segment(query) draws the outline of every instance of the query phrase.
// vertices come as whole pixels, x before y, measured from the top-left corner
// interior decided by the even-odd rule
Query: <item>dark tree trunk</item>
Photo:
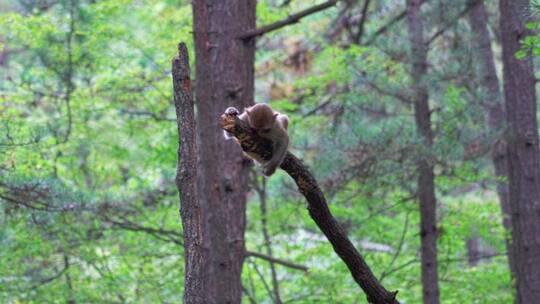
[[[198,191],[202,210],[204,262],[207,266],[204,278],[207,299],[206,303],[240,303],[242,290],[241,281],[241,272],[245,253],[244,242],[246,194],[249,163],[244,161],[239,146],[232,141],[225,141],[218,123],[220,115],[228,106],[235,106],[241,109],[254,101],[254,40],[244,41],[235,38],[239,34],[255,28],[256,0],[193,0],[194,33],[196,64],[196,83],[195,92],[197,109],[198,137]]]
[[[418,175],[417,192],[420,204],[420,221],[421,251],[423,297],[424,303],[439,303],[439,294],[437,260],[436,202],[433,166],[429,156],[433,140],[433,135],[431,127],[430,112],[428,101],[428,92],[425,80],[427,69],[427,44],[424,38],[422,20],[420,14],[421,0],[407,0],[407,18],[411,52],[412,70],[411,74],[413,82],[412,86],[414,97],[414,104],[415,120],[418,132],[423,140],[424,146],[421,151],[417,165]]]
[[[500,0],[500,23],[503,52],[504,82],[505,102],[507,113],[508,130],[507,135],[507,143],[509,162],[509,198],[512,215],[512,225],[513,259],[516,263],[515,273],[517,288],[517,303],[537,303],[540,298],[540,168],[538,140],[538,128],[536,114],[536,103],[535,80],[532,59],[530,55],[520,61],[514,54],[522,47],[520,42],[528,33],[525,27],[526,17],[531,15],[528,11],[529,5],[528,0]]]
[[[470,266],[477,266],[479,263],[482,255],[480,241],[482,240],[477,235],[473,235],[472,237],[467,240],[466,244],[467,250],[468,262]]]
[[[481,85],[480,89],[481,93],[480,97],[486,112],[486,120],[489,131],[497,136],[497,139],[491,150],[491,156],[494,168],[495,177],[497,178],[497,191],[503,216],[503,225],[509,233],[511,230],[511,215],[508,194],[508,184],[506,180],[508,177],[508,156],[506,150],[506,145],[501,136],[505,127],[505,111],[496,70],[491,44],[491,40],[487,25],[488,23],[488,17],[483,0],[482,0],[474,7],[473,7],[469,16],[469,21],[472,31],[472,44],[475,48],[476,73]],[[506,244],[508,258],[511,271],[513,274],[515,268],[512,256],[512,246],[510,238],[508,238]]]

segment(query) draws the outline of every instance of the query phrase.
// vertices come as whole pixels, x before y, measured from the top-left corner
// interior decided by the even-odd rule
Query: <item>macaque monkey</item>
[[[272,143],[271,159],[267,161],[260,158],[257,154],[251,153],[243,153],[247,156],[263,166],[263,174],[267,176],[272,175],[281,164],[286,155],[289,143],[289,139],[287,130],[288,126],[288,116],[272,110],[270,106],[262,103],[258,103],[251,107],[245,108],[243,113],[239,115],[239,112],[236,108],[230,107],[226,109],[225,114],[230,115],[237,115],[240,120],[247,122],[250,127],[256,131],[259,136],[269,139]],[[224,130],[224,137],[227,139],[237,139]]]

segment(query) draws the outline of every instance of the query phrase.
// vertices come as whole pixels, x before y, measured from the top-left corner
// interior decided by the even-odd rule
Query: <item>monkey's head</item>
[[[278,114],[276,113],[266,104],[259,103],[245,110],[248,116],[249,124],[253,128],[258,132],[269,132],[273,127],[275,123]]]

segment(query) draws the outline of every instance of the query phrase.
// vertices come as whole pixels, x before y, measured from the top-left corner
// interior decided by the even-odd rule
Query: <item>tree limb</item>
[[[268,261],[268,262],[277,264],[294,269],[300,270],[306,272],[310,271],[308,270],[310,269],[306,266],[298,264],[288,261],[282,259],[276,258],[272,256],[256,252],[250,251],[246,251],[246,257],[254,257]]]
[[[359,23],[358,30],[357,34],[354,36],[354,40],[355,44],[360,44],[364,33],[364,29],[365,23],[367,19],[367,12],[369,7],[370,1],[371,0],[365,0],[362,9],[362,15]]]
[[[442,26],[444,27],[441,28],[430,37],[426,43],[429,45],[432,43],[441,35],[463,17],[468,14],[469,11],[479,4],[479,0],[471,0],[469,1],[468,1],[464,9],[456,16],[449,22],[448,22]]]
[[[362,256],[356,249],[331,213],[326,200],[315,178],[303,162],[288,151],[286,156],[280,167],[290,175],[295,181],[299,190],[306,199],[308,204],[307,208],[310,215],[332,245],[334,250],[347,266],[354,279],[367,295],[368,302],[379,304],[394,304],[399,303],[396,298],[397,292],[390,292],[383,287],[374,275]],[[221,123],[222,128],[235,136],[245,152],[250,152],[259,155],[262,159],[267,160],[271,158],[271,147],[272,143],[268,140],[259,136],[243,121],[232,115],[222,114]]]
[[[412,104],[411,98],[404,94],[397,91],[393,91],[379,86],[375,83],[368,80],[366,80],[366,84],[371,88],[378,92],[379,94],[392,97],[397,99],[406,104]]]
[[[369,39],[365,44],[365,45],[369,45],[373,43],[378,37],[386,32],[398,22],[405,18],[406,16],[406,10],[405,8],[402,12],[394,17],[388,22],[382,26],[373,34],[371,36]],[[430,0],[424,0],[423,2],[422,0],[422,4],[429,1]]]
[[[406,14],[406,10],[403,10],[400,14],[394,17],[387,23],[382,26],[373,34],[371,36],[365,44],[365,45],[369,45],[373,43],[379,36],[383,34],[387,31],[395,24],[405,18]]]
[[[312,14],[323,10],[336,5],[337,0],[331,0],[326,2],[312,7],[292,15],[284,19],[268,25],[263,26],[260,28],[248,31],[240,35],[238,38],[243,40],[247,40],[252,39],[265,34],[272,31],[276,30],[291,24],[298,22],[303,18]]]

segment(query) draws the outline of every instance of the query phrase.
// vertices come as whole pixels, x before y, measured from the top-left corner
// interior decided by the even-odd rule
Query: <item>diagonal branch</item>
[[[383,25],[373,34],[371,36],[365,44],[366,45],[370,45],[381,35],[385,33],[397,23],[402,20],[406,17],[406,9],[404,9],[401,13],[392,18],[390,21]],[[420,4],[424,4],[430,0],[425,0]]]
[[[394,304],[399,303],[396,298],[397,291],[393,292],[386,290],[376,278],[360,253],[359,253],[331,213],[326,200],[315,178],[303,162],[288,151],[286,156],[280,168],[287,172],[295,181],[299,190],[306,199],[308,204],[307,208],[310,215],[332,245],[334,250],[347,266],[354,279],[366,294],[369,303],[384,304]],[[245,152],[255,153],[265,160],[271,159],[271,147],[272,143],[268,140],[259,136],[243,121],[232,115],[222,114],[221,123],[222,128],[235,136]]]
[[[371,36],[365,44],[365,45],[369,45],[373,43],[378,37],[388,31],[394,25],[406,17],[406,10],[403,10],[400,14],[394,17],[387,23],[382,26],[373,34]]]
[[[397,99],[406,104],[412,104],[411,98],[404,94],[397,91],[393,91],[390,89],[385,88],[381,87],[375,83],[370,81],[366,80],[366,84],[371,88],[375,90],[378,93],[382,95],[389,96]]]
[[[273,263],[277,264],[294,269],[300,270],[306,272],[310,271],[308,270],[310,269],[306,266],[298,264],[288,261],[282,259],[276,258],[272,256],[256,252],[250,251],[246,251],[246,257],[254,257]]]
[[[292,15],[284,19],[268,25],[263,26],[260,28],[248,31],[240,35],[238,38],[244,40],[249,40],[265,34],[272,31],[276,30],[291,24],[299,22],[301,19],[312,14],[326,9],[335,6],[338,0],[331,0],[326,2],[312,7]]]
[[[432,43],[440,36],[456,23],[459,20],[468,14],[468,12],[472,10],[474,7],[480,3],[480,1],[476,0],[469,0],[463,10],[449,22],[445,23],[442,28],[441,28],[436,32],[428,39],[427,44],[428,45]]]

